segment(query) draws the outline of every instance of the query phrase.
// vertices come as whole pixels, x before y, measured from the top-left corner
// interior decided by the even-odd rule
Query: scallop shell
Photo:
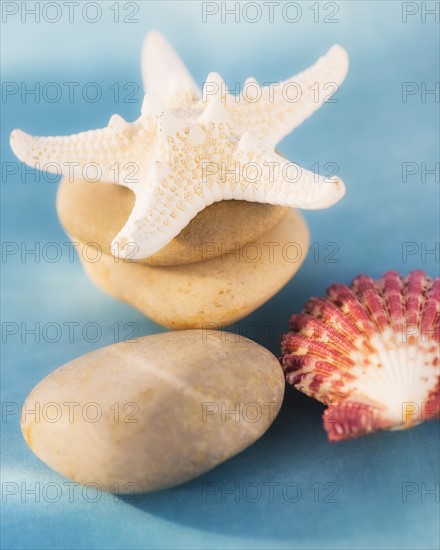
[[[302,313],[293,315],[289,322],[289,332],[282,337],[280,359],[288,383],[307,395],[328,405],[323,415],[323,423],[330,441],[338,441],[372,433],[379,430],[409,428],[425,420],[439,418],[440,406],[439,346],[440,336],[440,278],[431,279],[422,270],[417,270],[404,277],[393,271],[388,271],[377,281],[366,275],[357,276],[350,287],[336,283],[328,289],[326,298],[311,298],[306,304]]]

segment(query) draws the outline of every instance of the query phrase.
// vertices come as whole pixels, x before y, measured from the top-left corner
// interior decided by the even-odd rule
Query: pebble
[[[81,253],[85,243],[76,248],[85,270],[98,287],[113,296],[132,305],[159,324],[172,329],[204,328],[208,324],[222,328],[241,319],[259,307],[277,293],[296,273],[304,260],[309,246],[309,235],[306,223],[299,212],[292,209],[286,218],[270,232],[232,253],[217,256],[200,263],[176,266],[148,266],[131,262],[118,261],[106,254],[102,254],[97,261],[87,261]],[[99,256],[99,251],[90,251],[89,245],[87,254],[93,259]]]
[[[250,446],[269,428],[281,406],[284,389],[284,377],[279,362],[268,350],[246,338],[226,332],[191,330],[157,334],[109,346],[80,357],[51,373],[32,390],[24,405],[24,411],[37,411],[22,417],[22,432],[27,443],[36,455],[51,468],[73,481],[91,485],[94,491],[102,490],[133,495],[173,487],[195,478]]]
[[[208,254],[210,258],[221,255],[221,251],[234,249],[237,243],[243,245],[262,236],[280,223],[288,214],[290,208],[242,201],[229,200],[215,203],[201,211],[168,245],[149,258],[144,259],[141,263],[148,265],[180,265],[204,261]],[[128,218],[134,204],[134,194],[128,189],[118,185],[99,182],[87,182],[83,180],[68,181],[65,177],[59,185],[57,197],[57,211],[62,225],[72,240],[87,243],[96,242],[104,253],[111,255],[111,243]]]

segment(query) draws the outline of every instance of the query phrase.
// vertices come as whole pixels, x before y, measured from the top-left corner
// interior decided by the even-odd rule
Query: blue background
[[[322,294],[332,281],[349,282],[360,271],[376,276],[391,268],[405,273],[420,266],[433,276],[438,274],[439,256],[432,253],[439,235],[439,185],[429,173],[423,183],[420,172],[402,181],[402,162],[414,162],[432,168],[438,159],[439,102],[433,95],[415,94],[402,101],[402,82],[413,82],[431,89],[439,78],[438,28],[432,15],[415,14],[402,21],[402,2],[337,2],[336,23],[324,22],[334,9],[323,2],[317,23],[309,2],[302,2],[298,22],[283,21],[281,7],[275,8],[275,22],[269,23],[267,10],[255,24],[246,21],[254,12],[242,13],[238,22],[230,15],[223,24],[218,13],[203,22],[201,2],[138,2],[137,23],[114,22],[113,2],[101,2],[102,18],[94,24],[83,20],[80,10],[70,24],[65,8],[57,24],[13,14],[2,23],[2,81],[27,85],[70,82],[99,83],[104,94],[95,104],[84,100],[79,92],[71,103],[65,92],[59,102],[37,101],[30,96],[2,94],[2,240],[18,243],[19,251],[52,242],[69,242],[58,223],[54,207],[57,184],[32,171],[9,176],[5,171],[15,160],[7,142],[14,127],[40,135],[68,134],[105,125],[115,111],[132,121],[138,116],[142,97],[139,64],[140,49],[145,32],[157,28],[172,42],[200,84],[209,71],[218,71],[231,87],[251,75],[261,82],[282,80],[308,66],[336,41],[349,50],[351,70],[337,97],[340,102],[326,105],[279,145],[281,153],[303,166],[336,161],[347,187],[346,198],[330,210],[305,213],[315,244],[300,272],[275,298],[232,328],[278,353],[278,340],[290,314],[299,311],[308,296]],[[321,405],[288,388],[282,412],[268,433],[251,448],[195,481],[172,490],[139,497],[135,503],[104,493],[97,502],[88,502],[77,489],[71,503],[66,488],[58,502],[50,503],[43,495],[46,483],[66,481],[41,463],[27,447],[20,433],[18,414],[2,415],[2,482],[16,484],[17,494],[2,497],[2,548],[386,548],[428,549],[439,547],[438,496],[422,493],[439,481],[439,422],[426,423],[406,432],[389,432],[338,444],[329,444],[320,422]],[[123,323],[135,322],[141,335],[164,330],[131,308],[103,294],[86,278],[77,259],[71,262],[65,248],[61,260],[52,263],[19,254],[2,257],[3,323],[35,324],[75,322],[99,324],[103,334],[97,342],[89,342],[79,334],[70,343],[66,329],[57,343],[20,332],[9,337],[2,331],[2,403],[22,403],[33,386],[56,367],[84,353],[116,341],[111,326],[119,322],[120,339],[128,335]],[[135,102],[116,101],[108,86],[136,82]],[[297,502],[289,502],[295,491],[281,494],[287,483],[296,483],[303,491]],[[39,483],[40,502],[23,492]],[[219,491],[203,499],[203,483]],[[239,483],[237,498],[223,491]],[[335,502],[327,502],[333,486],[326,483],[336,484]],[[121,1],[121,19],[132,10]],[[267,321],[275,323],[275,335],[265,328]],[[404,499],[405,486],[418,492]],[[255,489],[255,482],[263,493],[254,503]],[[268,483],[275,483],[273,498],[269,495]],[[402,256],[405,245],[413,254]],[[320,487],[318,496],[309,487]]]

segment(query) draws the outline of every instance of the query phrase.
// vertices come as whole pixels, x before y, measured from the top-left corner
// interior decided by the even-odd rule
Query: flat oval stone
[[[300,267],[306,256],[309,244],[309,235],[306,223],[299,211],[291,210],[289,215],[273,230],[236,251],[195,264],[175,266],[150,266],[119,260],[105,254],[101,255],[98,261],[85,261],[85,255],[81,253],[85,243],[76,248],[84,268],[94,282],[107,293],[132,305],[161,325],[174,329],[203,328],[208,323],[218,324],[220,328],[243,318],[276,294],[292,277]],[[99,257],[99,251],[93,252],[89,245],[87,254],[92,258]]]
[[[215,203],[204,209],[166,246],[155,254],[141,262],[147,265],[179,265],[204,261],[207,251],[212,255],[213,249],[231,250],[237,245],[243,245],[259,237],[279,224],[288,215],[289,209],[284,207],[241,201],[229,200]],[[57,210],[61,223],[66,231],[73,239],[86,243],[97,242],[104,253],[111,254],[111,242],[126,222],[134,204],[134,194],[128,189],[118,185],[99,182],[87,182],[83,180],[68,181],[65,177],[60,183],[57,196]]]
[[[157,334],[103,348],[78,358],[51,373],[36,386],[26,399],[23,411],[37,411],[33,414],[22,414],[22,430],[25,440],[36,455],[54,470],[74,481],[119,493],[151,492],[175,486],[198,476],[245,449],[259,438],[269,427],[280,409],[284,390],[284,377],[278,360],[265,348],[241,336],[223,332],[193,330]]]

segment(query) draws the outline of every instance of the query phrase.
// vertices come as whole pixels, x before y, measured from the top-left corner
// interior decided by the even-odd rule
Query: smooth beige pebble
[[[236,244],[242,245],[258,238],[275,227],[287,216],[289,209],[284,207],[241,201],[230,200],[215,203],[204,209],[165,247],[150,257],[139,262],[148,265],[179,265],[203,261],[207,257],[220,256],[222,249],[233,250]],[[57,196],[57,210],[60,221],[66,231],[73,239],[86,243],[96,242],[106,254],[111,254],[111,242],[126,222],[134,204],[134,194],[128,189],[119,185],[79,180],[69,181],[64,177],[59,186]]]
[[[27,443],[36,455],[51,468],[70,479],[85,484],[98,484],[99,489],[123,493],[151,492],[175,486],[198,476],[245,449],[263,435],[277,415],[283,399],[284,377],[278,361],[268,350],[248,339],[225,332],[192,330],[157,334],[141,338],[136,342],[121,343],[103,348],[78,358],[51,373],[34,388],[27,398],[23,410],[38,412],[22,416],[22,432]]]
[[[234,253],[227,254],[200,263],[180,266],[162,267],[147,266],[119,260],[103,253],[98,261],[87,261],[87,257],[94,258],[99,256],[99,251],[92,251],[82,243],[76,248],[86,271],[98,287],[113,296],[132,305],[161,325],[174,329],[204,328],[208,324],[215,324],[220,328],[243,318],[275,295],[295,274],[304,260],[309,246],[309,235],[306,223],[298,211],[292,209],[288,215],[277,227],[254,242],[249,243]]]

